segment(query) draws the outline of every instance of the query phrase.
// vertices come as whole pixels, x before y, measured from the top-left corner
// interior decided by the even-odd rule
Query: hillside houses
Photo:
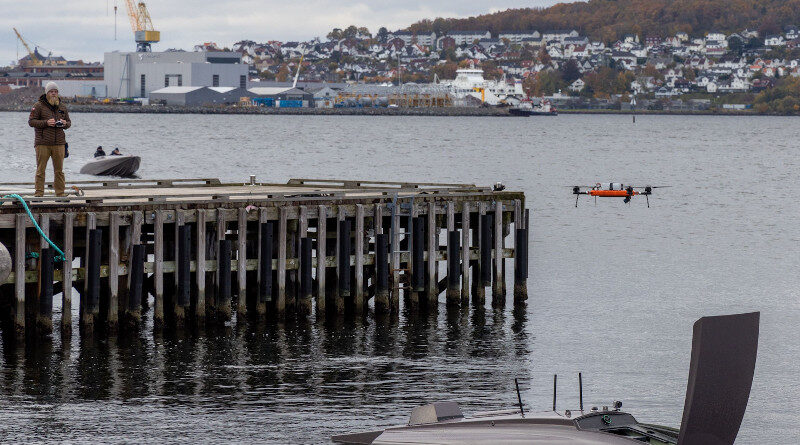
[[[759,37],[756,31],[746,29],[730,34],[715,30],[698,37],[681,32],[668,36],[629,34],[614,42],[595,41],[573,29],[551,30],[505,30],[495,34],[487,30],[450,30],[439,33],[414,33],[402,30],[382,33],[379,39],[366,34],[326,41],[315,39],[303,42],[257,42],[245,39],[233,45],[233,50],[242,54],[242,60],[251,66],[251,73],[264,79],[283,78],[296,71],[299,58],[304,57],[299,79],[333,81],[375,79],[383,83],[400,75],[424,82],[430,81],[439,66],[467,61],[480,65],[490,63],[495,76],[504,75],[512,79],[523,80],[545,70],[561,70],[572,59],[583,77],[604,67],[633,72],[635,78],[629,88],[637,93],[671,97],[693,92],[722,93],[751,91],[756,88],[769,88],[771,78],[800,75],[800,62],[794,58],[768,58],[762,57],[775,48],[791,49],[800,46],[800,30],[794,26],[785,28],[783,33]],[[573,78],[564,86],[565,94],[586,94],[586,80]],[[220,50],[214,43],[206,43],[197,47],[206,50]]]

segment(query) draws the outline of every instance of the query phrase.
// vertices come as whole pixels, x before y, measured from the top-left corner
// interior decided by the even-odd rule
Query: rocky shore
[[[276,115],[389,116],[475,116],[506,117],[510,116],[507,108],[481,107],[398,108],[278,108],[223,106],[201,107],[161,106],[147,106],[118,104],[68,103],[70,112],[97,113],[135,113],[158,114],[224,114],[247,115]],[[625,114],[648,115],[726,115],[730,116],[743,115],[759,115],[753,110],[651,110],[585,109],[560,109],[559,114]],[[42,88],[25,88],[0,96],[0,111],[29,112],[31,107],[43,92]]]

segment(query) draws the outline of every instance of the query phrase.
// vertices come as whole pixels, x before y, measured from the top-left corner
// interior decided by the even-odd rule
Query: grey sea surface
[[[583,372],[586,406],[610,405],[617,399],[641,421],[679,426],[683,405],[694,321],[701,316],[751,311],[762,311],[759,357],[749,405],[737,444],[796,444],[800,439],[796,416],[800,409],[800,211],[796,195],[800,172],[800,119],[771,117],[639,116],[576,115],[541,118],[472,118],[75,114],[68,137],[72,156],[65,163],[67,179],[94,179],[76,173],[98,145],[142,156],[141,178],[215,177],[243,182],[253,173],[261,180],[280,181],[301,177],[491,184],[498,181],[527,194],[531,217],[529,300],[524,308],[494,309],[490,306],[452,312],[441,304],[437,313],[420,316],[403,311],[397,319],[289,320],[285,323],[154,336],[150,324],[137,336],[83,342],[77,334],[65,344],[59,338],[24,347],[3,342],[0,360],[0,441],[21,443],[82,442],[189,443],[325,443],[332,434],[404,423],[413,406],[452,398],[467,411],[511,408],[515,404],[514,377],[522,379],[522,397],[530,411],[547,411],[552,403],[552,374],[559,374],[558,409],[578,407],[577,372]],[[0,182],[34,180],[33,132],[24,113],[0,113]],[[569,186],[599,182],[673,186],[655,190],[649,210],[644,200],[582,199],[577,209]]]

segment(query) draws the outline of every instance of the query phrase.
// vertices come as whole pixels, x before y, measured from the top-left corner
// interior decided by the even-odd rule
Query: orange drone
[[[576,208],[578,205],[578,200],[581,194],[595,197],[595,202],[597,197],[619,197],[624,198],[623,203],[629,203],[632,197],[640,195],[645,196],[647,203],[649,209],[649,196],[654,188],[664,188],[670,186],[648,186],[640,187],[626,186],[621,183],[615,183],[597,183],[593,186],[572,186],[573,194],[576,195]]]

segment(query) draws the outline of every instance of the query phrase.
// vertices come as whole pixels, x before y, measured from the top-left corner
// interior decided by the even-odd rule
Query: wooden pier
[[[235,316],[237,322],[267,322],[275,318],[316,314],[317,318],[367,313],[371,298],[375,314],[398,314],[401,298],[410,312],[438,307],[441,293],[449,306],[485,305],[485,289],[490,287],[493,305],[506,304],[506,268],[514,260],[514,302],[527,300],[528,220],[523,193],[465,184],[405,183],[294,179],[285,184],[258,183],[253,176],[247,183],[222,183],[217,179],[91,181],[69,184],[79,196],[32,198],[29,183],[0,183],[0,196],[21,193],[41,231],[64,252],[62,258],[39,232],[20,201],[6,197],[0,200],[0,243],[6,247],[11,271],[0,271],[0,316],[3,330],[17,336],[50,334],[53,330],[53,297],[61,294],[61,335],[72,335],[72,305],[79,304],[81,334],[140,328],[144,314],[151,312],[155,329],[227,323]]]

